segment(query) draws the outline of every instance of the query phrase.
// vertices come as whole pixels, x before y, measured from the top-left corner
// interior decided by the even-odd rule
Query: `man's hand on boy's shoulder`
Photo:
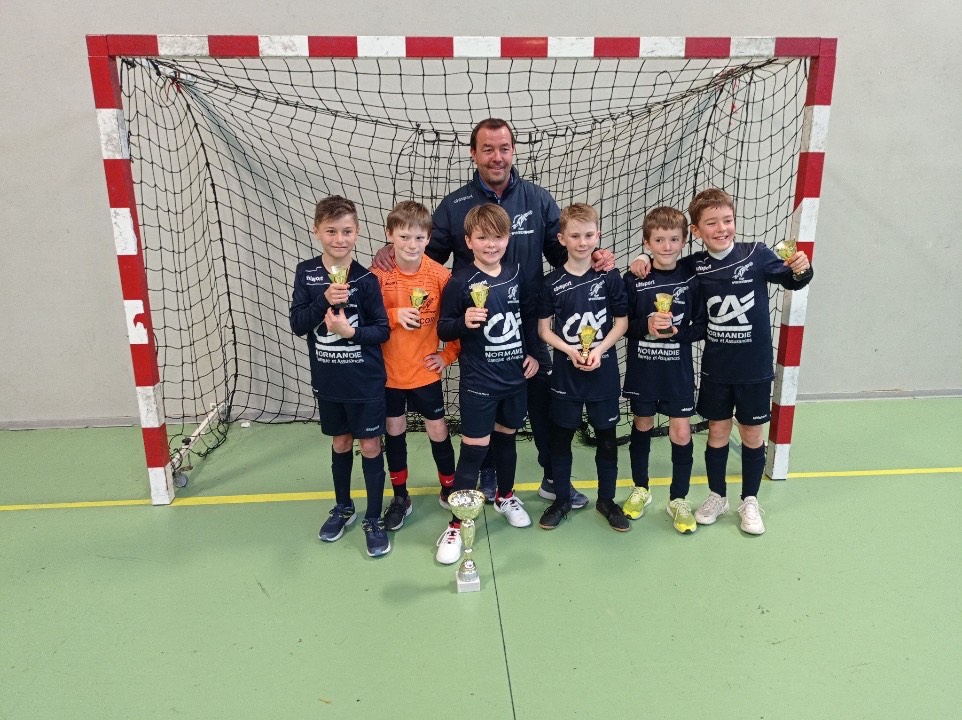
[[[650,259],[647,255],[643,254],[635,258],[631,263],[629,269],[632,274],[639,278],[644,279],[650,273],[651,267]]]
[[[599,272],[607,272],[615,268],[615,258],[614,254],[611,250],[604,248],[598,248],[592,252],[591,256],[593,265],[593,269]]]
[[[391,245],[385,245],[377,251],[372,262],[372,267],[384,271],[390,271],[395,268],[394,253],[394,247]]]

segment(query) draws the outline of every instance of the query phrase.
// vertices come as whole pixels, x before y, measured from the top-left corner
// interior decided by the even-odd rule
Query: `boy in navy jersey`
[[[572,509],[571,493],[572,439],[585,411],[598,440],[595,458],[598,480],[597,509],[615,530],[628,531],[631,525],[614,499],[617,476],[617,444],[615,429],[619,416],[619,376],[617,355],[613,347],[628,328],[627,299],[623,282],[617,271],[601,272],[593,269],[591,256],[600,239],[598,214],[590,205],[576,203],[561,212],[559,241],[567,250],[568,258],[563,266],[552,271],[545,278],[538,308],[538,329],[540,337],[554,349],[551,382],[551,450],[555,498],[542,515],[538,525],[545,529],[555,529]]]
[[[306,334],[313,390],[317,399],[322,432],[332,437],[332,473],[336,503],[319,532],[321,541],[333,542],[341,538],[345,528],[355,520],[355,509],[350,493],[354,438],[359,440],[367,498],[367,506],[363,523],[369,557],[379,557],[392,549],[381,516],[385,475],[380,440],[385,424],[385,369],[380,345],[389,338],[388,322],[377,277],[353,260],[353,251],[359,230],[356,208],[351,201],[339,196],[332,196],[318,202],[315,211],[313,231],[323,251],[319,257],[299,263],[296,269],[290,312],[291,330],[300,337]],[[338,278],[338,271],[347,268],[346,276]]]
[[[461,449],[455,472],[454,491],[476,487],[480,467],[490,445],[497,476],[497,487],[494,506],[515,527],[530,526],[530,518],[513,491],[517,459],[514,434],[523,424],[527,409],[525,381],[538,371],[539,363],[531,354],[537,342],[533,300],[528,295],[525,279],[518,264],[502,264],[510,233],[510,219],[502,208],[494,204],[484,204],[470,209],[464,221],[465,239],[474,256],[474,262],[455,271],[442,294],[438,336],[443,341],[461,340],[460,383]],[[461,557],[460,521],[453,517],[438,541],[437,561],[444,564],[454,563]]]
[[[735,215],[732,197],[720,189],[709,189],[697,194],[688,207],[692,233],[703,241],[706,250],[692,256],[708,316],[697,411],[710,422],[705,458],[710,495],[695,512],[697,523],[708,525],[730,509],[726,495],[726,474],[729,440],[734,418],[737,422],[742,445],[742,501],[738,509],[741,529],[747,534],[758,535],[765,531],[757,498],[765,463],[763,425],[770,420],[771,383],[774,375],[767,283],[774,282],[789,290],[802,289],[812,280],[813,273],[807,257],[801,250],[784,262],[763,243],[735,243]]]
[[[652,271],[642,280],[629,271],[623,276],[628,298],[627,364],[622,395],[629,398],[634,417],[630,443],[630,455],[634,488],[622,508],[629,518],[638,520],[651,500],[648,471],[651,438],[655,413],[668,416],[672,466],[672,477],[668,510],[676,530],[682,533],[691,533],[698,527],[687,499],[693,462],[690,418],[695,412],[695,390],[691,343],[704,339],[706,319],[693,264],[678,261],[688,235],[688,225],[684,214],[672,207],[659,207],[648,213],[643,224],[644,245],[652,260]],[[660,312],[655,308],[656,295],[671,297],[670,311]]]

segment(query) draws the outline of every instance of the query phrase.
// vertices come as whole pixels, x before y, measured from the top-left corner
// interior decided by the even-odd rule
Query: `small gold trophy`
[[[775,245],[774,250],[779,257],[785,261],[790,260],[797,252],[797,242],[796,238],[791,238],[793,239],[780,241]],[[800,276],[799,274],[793,273],[793,278],[797,280]]]
[[[429,295],[427,291],[420,287],[416,287],[412,289],[410,298],[412,305],[415,309],[419,309],[426,300]]]
[[[597,329],[591,326],[587,325],[580,328],[578,332],[578,335],[581,346],[581,350],[580,352],[582,359],[587,360],[590,353],[590,348],[597,334]]]
[[[476,308],[483,308],[485,306],[489,291],[489,287],[485,282],[472,284],[470,287],[470,294],[473,302]]]
[[[477,489],[453,491],[447,499],[453,514],[461,520],[461,534],[464,550],[464,559],[456,573],[456,582],[458,593],[480,591],[480,581],[477,567],[472,557],[473,547],[475,536],[475,520],[481,512],[484,506],[484,495]]]
[[[332,283],[337,284],[343,284],[347,283],[349,270],[349,266],[337,265],[332,265],[329,275]],[[346,303],[339,303],[334,305],[334,309],[341,309],[346,307]]]
[[[656,293],[654,304],[658,312],[666,313],[670,313],[674,295],[666,293]],[[672,334],[672,327],[661,329],[660,327],[657,331],[659,335],[668,336]]]

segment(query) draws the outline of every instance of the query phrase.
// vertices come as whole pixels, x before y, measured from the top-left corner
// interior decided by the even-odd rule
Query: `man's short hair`
[[[473,207],[469,210],[465,218],[464,225],[465,234],[470,237],[477,230],[500,237],[510,236],[510,219],[506,211],[499,205],[492,203],[487,203]]]
[[[585,203],[575,203],[562,210],[559,221],[560,225],[560,232],[564,233],[569,222],[576,221],[594,224],[595,228],[599,230],[599,215],[593,206]]]
[[[358,217],[355,204],[350,200],[338,195],[334,195],[320,200],[316,205],[314,215],[314,225],[317,226],[326,220],[336,220],[344,216],[348,215],[352,216],[356,224],[358,223]]]
[[[661,206],[650,211],[646,216],[643,222],[643,236],[644,240],[648,240],[654,230],[680,230],[682,239],[686,240],[688,236],[688,223],[684,214],[675,208],[667,206]]]
[[[726,207],[731,209],[733,213],[735,209],[733,198],[727,193],[722,190],[715,188],[710,188],[697,194],[689,204],[688,212],[691,224],[697,226],[703,213],[707,210],[722,207]]]
[[[499,118],[488,118],[478,123],[473,130],[470,139],[470,150],[477,150],[477,136],[480,130],[483,129],[494,131],[504,128],[508,128],[510,136],[512,148],[515,144],[515,137],[513,130],[508,122]]]
[[[416,201],[409,200],[398,203],[387,216],[385,226],[387,232],[392,233],[397,229],[406,228],[425,230],[429,236],[432,230],[432,216],[424,205]]]

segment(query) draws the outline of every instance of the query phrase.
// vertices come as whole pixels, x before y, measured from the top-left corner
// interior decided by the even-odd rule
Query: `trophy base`
[[[476,592],[481,590],[479,577],[472,580],[461,580],[460,578],[456,578],[457,593]]]
[[[672,329],[668,328],[669,329],[657,329],[658,336],[665,337],[672,335]]]

